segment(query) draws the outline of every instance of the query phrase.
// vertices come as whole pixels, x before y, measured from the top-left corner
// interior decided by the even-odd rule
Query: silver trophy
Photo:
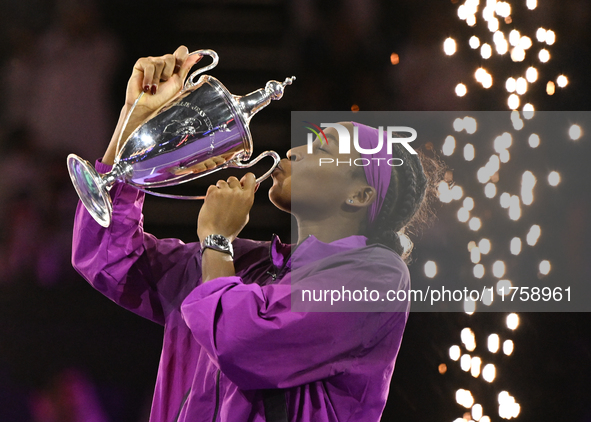
[[[282,98],[285,86],[291,84],[295,77],[288,78],[283,82],[269,81],[264,88],[241,97],[232,95],[220,81],[210,75],[203,75],[194,83],[195,76],[216,66],[219,60],[218,55],[213,50],[200,50],[192,53],[211,56],[213,61],[210,65],[199,69],[189,76],[182,90],[176,96],[145,120],[126,140],[118,151],[112,171],[104,175],[99,174],[89,162],[72,153],[68,156],[67,163],[70,176],[76,190],[85,207],[101,226],[109,227],[112,216],[112,202],[108,192],[116,181],[124,182],[153,195],[179,199],[204,199],[204,196],[190,196],[172,195],[151,191],[147,188],[161,188],[187,182],[225,168],[249,168],[268,155],[274,159],[274,164],[268,171],[257,179],[257,183],[269,177],[279,162],[280,156],[275,151],[265,151],[249,162],[253,149],[253,143],[249,123],[253,115],[269,104],[271,100],[278,100]],[[216,167],[207,169],[203,163],[212,159],[223,163]],[[143,92],[135,102],[127,116],[124,127],[141,97]]]

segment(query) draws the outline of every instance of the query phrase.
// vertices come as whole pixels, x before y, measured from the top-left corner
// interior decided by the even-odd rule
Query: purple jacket
[[[261,389],[284,388],[289,421],[379,421],[386,402],[391,377],[408,315],[409,302],[400,303],[400,312],[290,312],[291,274],[290,245],[282,244],[276,236],[270,242],[236,239],[234,243],[236,275],[201,283],[201,256],[199,243],[186,244],[176,239],[157,239],[143,231],[142,209],[144,194],[126,184],[116,184],[111,191],[113,202],[113,221],[107,230],[96,223],[82,205],[78,205],[74,227],[72,263],[92,286],[121,306],[164,326],[164,339],[151,413],[150,422],[265,422]],[[409,270],[397,254],[381,246],[366,246],[366,237],[353,236],[327,244],[311,236],[300,244],[301,259],[315,264],[308,277],[320,280],[346,277],[361,279],[369,273],[396,289],[409,289]],[[321,266],[324,258],[337,255],[342,257],[340,265]],[[97,162],[98,172],[107,172],[110,167]]]

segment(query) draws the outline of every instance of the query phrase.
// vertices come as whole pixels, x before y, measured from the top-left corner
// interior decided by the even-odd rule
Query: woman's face
[[[348,199],[355,199],[359,190],[368,187],[363,168],[354,165],[353,161],[360,156],[354,148],[350,154],[339,154],[338,141],[338,132],[333,128],[328,128],[324,130],[328,140],[328,146],[325,140],[315,139],[313,143],[313,151],[311,155],[307,151],[307,144],[288,150],[287,159],[282,159],[277,169],[272,173],[273,185],[269,192],[270,199],[278,208],[291,213],[298,217],[317,219],[323,219],[335,214],[347,204]],[[349,131],[352,137],[353,125],[348,122],[341,122]],[[320,158],[326,159],[320,164]]]

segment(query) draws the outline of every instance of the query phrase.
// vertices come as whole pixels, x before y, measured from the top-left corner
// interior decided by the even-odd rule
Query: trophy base
[[[112,203],[108,191],[102,178],[89,162],[74,154],[70,154],[67,158],[67,165],[70,177],[77,193],[83,204],[90,214],[101,226],[106,228],[110,225],[112,216]]]

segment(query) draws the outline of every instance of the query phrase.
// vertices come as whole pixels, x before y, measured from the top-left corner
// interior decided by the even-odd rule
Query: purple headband
[[[368,184],[376,189],[377,197],[375,201],[369,206],[368,213],[368,223],[371,224],[377,217],[382,207],[390,182],[392,173],[392,169],[386,162],[392,156],[387,154],[387,149],[384,140],[381,149],[372,154],[361,153],[361,157],[370,160],[369,165],[363,166]],[[378,146],[378,137],[379,133],[378,129],[354,122],[350,122],[354,125],[354,131],[358,131],[358,136],[359,146],[366,150],[373,149]]]

